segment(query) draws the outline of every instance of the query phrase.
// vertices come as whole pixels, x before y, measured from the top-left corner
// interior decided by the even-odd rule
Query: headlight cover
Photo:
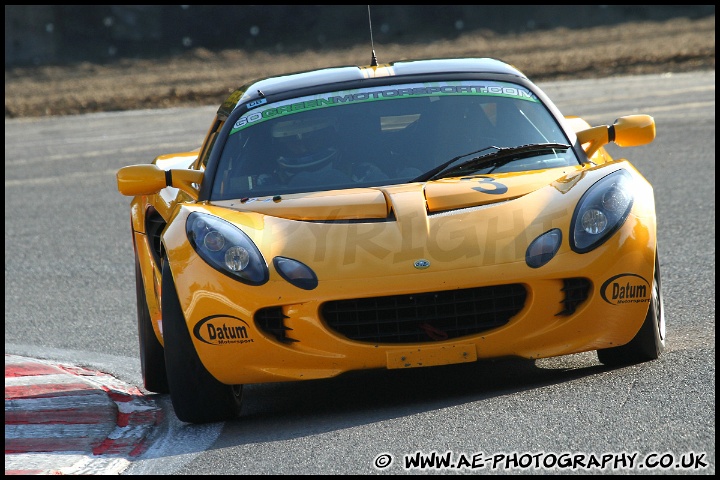
[[[299,288],[306,290],[312,290],[318,286],[318,280],[317,276],[311,268],[299,261],[291,258],[277,256],[273,260],[273,264],[278,272],[285,280]]]
[[[562,239],[562,234],[561,229],[555,228],[537,237],[528,247],[526,253],[526,264],[532,268],[538,268],[549,262],[555,255],[560,247]]]
[[[601,245],[616,231],[621,227],[631,211],[634,199],[632,191],[632,177],[626,170],[619,170],[601,179],[588,189],[578,203],[574,212],[570,227],[571,231],[570,244],[572,250],[578,253],[586,253]]]
[[[203,213],[193,212],[188,216],[186,224],[186,233],[191,244],[200,257],[212,267],[234,279],[249,285],[261,285],[267,282],[269,278],[268,268],[264,258],[250,238],[238,228],[230,223],[217,217]]]

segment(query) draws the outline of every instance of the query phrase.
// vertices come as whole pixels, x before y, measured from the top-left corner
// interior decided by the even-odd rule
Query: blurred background
[[[367,5],[338,6],[306,5],[295,6],[279,5],[94,5],[5,5],[5,67],[59,65],[84,62],[109,63],[126,58],[155,58],[175,55],[198,48],[214,51],[236,49],[290,53],[298,51],[348,47],[371,40]],[[660,21],[678,17],[699,18],[715,14],[715,5],[581,5],[565,6],[525,5],[502,6],[464,5],[371,5],[372,39],[376,46],[391,43],[430,42],[441,38],[451,40],[462,34],[484,30],[490,34],[520,33],[564,27],[574,29],[633,21]]]

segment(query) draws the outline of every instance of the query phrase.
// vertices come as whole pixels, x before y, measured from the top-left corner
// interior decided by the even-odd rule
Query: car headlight
[[[580,253],[588,252],[601,245],[616,231],[622,226],[632,208],[634,198],[631,188],[632,178],[630,174],[624,170],[620,170],[601,179],[588,189],[578,203],[572,218],[570,245],[573,251]]]
[[[241,282],[252,285],[260,285],[266,283],[269,277],[267,265],[262,255],[250,238],[240,229],[228,222],[217,217],[202,213],[194,212],[188,216],[186,224],[186,233],[191,244],[200,257],[211,266],[223,273]]]

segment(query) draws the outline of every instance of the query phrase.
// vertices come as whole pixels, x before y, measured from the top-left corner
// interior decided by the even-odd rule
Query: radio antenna
[[[371,43],[372,52],[371,63],[370,65],[373,67],[378,66],[378,62],[375,50],[374,49],[374,44],[372,32],[372,25],[370,11],[370,5],[368,5],[368,16],[370,33]]]

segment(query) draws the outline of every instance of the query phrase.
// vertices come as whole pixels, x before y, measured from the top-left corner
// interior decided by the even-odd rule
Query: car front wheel
[[[167,259],[164,259],[162,270],[162,290],[161,298],[166,367],[171,399],[177,417],[182,421],[190,423],[204,423],[230,420],[237,418],[240,414],[242,395],[242,385],[227,385],[220,382],[208,372],[202,363],[195,349],[187,326]]]

